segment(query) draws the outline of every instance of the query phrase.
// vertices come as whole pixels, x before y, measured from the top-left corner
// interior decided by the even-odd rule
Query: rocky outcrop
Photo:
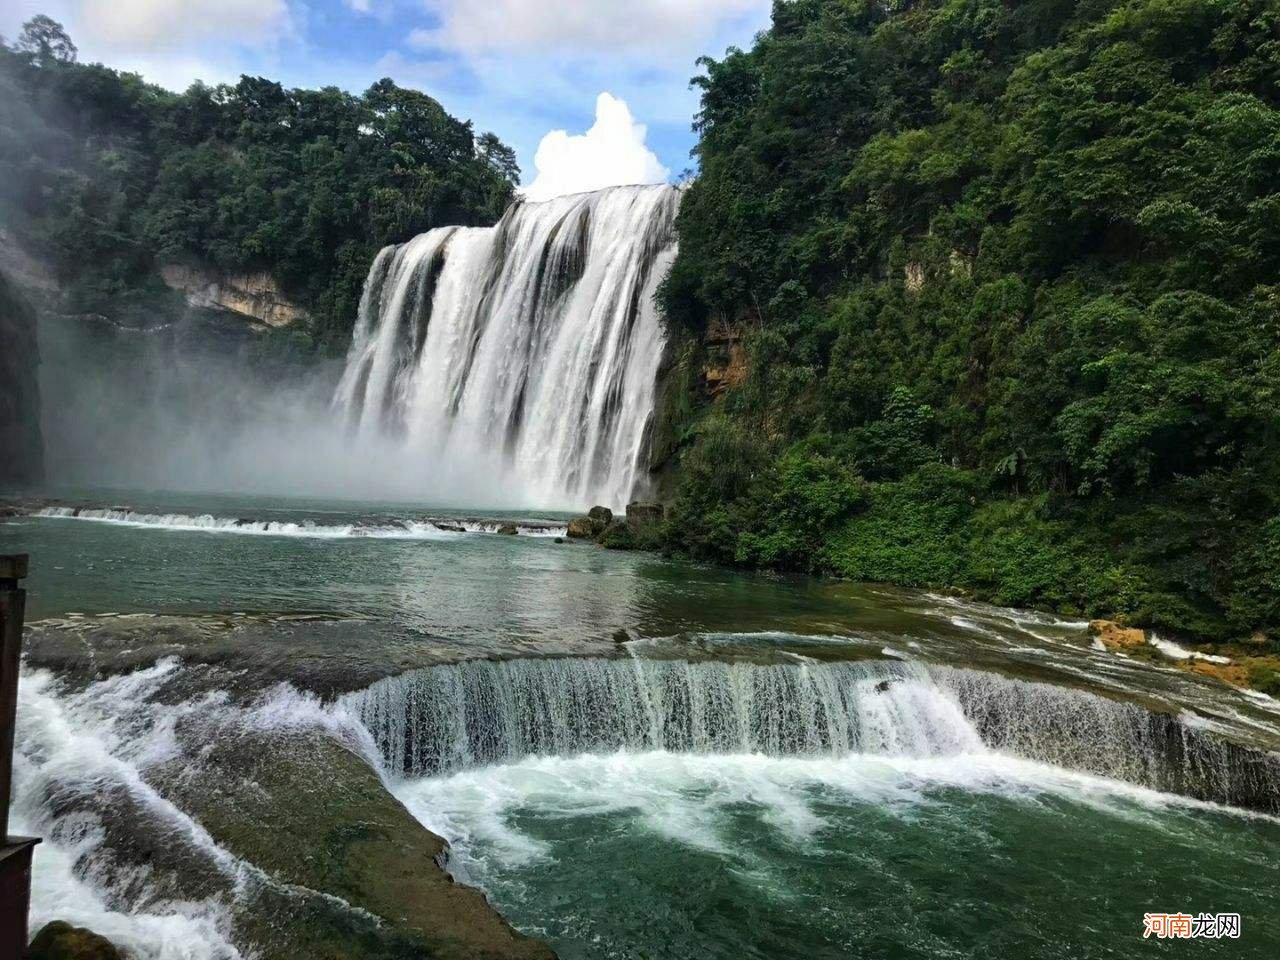
[[[567,526],[567,536],[572,539],[593,539],[600,531],[598,525],[588,517],[581,517],[570,520]]]
[[[282,328],[301,324],[309,319],[308,312],[285,295],[270,274],[264,272],[248,274],[226,274],[182,264],[171,264],[161,267],[161,274],[168,287],[184,294],[190,307],[220,310],[236,314],[274,328]]]
[[[38,375],[39,355],[36,333],[36,319],[34,311],[19,295],[6,277],[0,273],[0,487],[21,488],[40,482],[43,478],[43,442],[40,425],[40,405]]]
[[[626,523],[631,532],[635,535],[642,535],[654,531],[661,523],[664,518],[664,508],[662,504],[656,502],[634,501],[626,507]]]
[[[709,323],[704,339],[706,361],[702,371],[703,391],[709,398],[713,398],[730,389],[739,385],[747,378],[749,371],[748,355],[741,328],[721,318],[714,318]]]
[[[322,901],[285,917],[268,913],[265,901],[235,917],[238,936],[262,960],[291,960],[302,957],[343,957],[352,960],[383,960],[388,957],[430,957],[439,960],[556,960],[549,945],[518,932],[493,908],[480,890],[455,881],[448,871],[448,843],[421,825],[388,791],[377,773],[365,760],[331,738],[311,731],[285,735],[238,730],[212,738],[200,726],[178,726],[176,735],[200,760],[201,777],[180,763],[154,776],[162,792],[194,816],[220,846],[263,870],[273,881],[299,892],[331,897],[377,922],[375,929],[360,929],[361,915],[352,916],[347,925],[334,922]]]
[[[75,927],[63,921],[53,921],[44,926],[33,939],[26,953],[26,960],[123,960],[121,953],[108,939],[83,927]]]
[[[1106,647],[1113,650],[1125,650],[1143,646],[1146,642],[1146,636],[1143,630],[1135,628],[1127,628],[1116,622],[1105,620],[1093,620],[1089,624],[1090,633],[1094,636]]]
[[[567,534],[570,538],[581,539],[595,539],[602,535],[609,526],[613,519],[613,514],[610,509],[602,506],[593,506],[585,517],[576,518],[570,521],[567,528]]]
[[[664,516],[664,507],[661,503],[636,501],[628,505],[625,517],[615,517],[610,509],[601,506],[593,507],[587,516],[574,519],[568,523],[568,536],[576,539],[593,541],[607,548],[622,550],[645,549],[656,549],[660,542],[660,526]]]
[[[58,288],[57,279],[49,265],[31,254],[21,246],[11,232],[0,228],[0,272],[29,296],[37,298],[56,295]]]

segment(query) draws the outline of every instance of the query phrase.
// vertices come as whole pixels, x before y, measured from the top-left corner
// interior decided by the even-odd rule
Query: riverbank
[[[1170,666],[1217,679],[1232,686],[1275,697],[1280,695],[1280,654],[1275,653],[1275,643],[1259,633],[1244,641],[1222,643],[1193,638],[1188,646],[1161,637],[1156,631],[1126,626],[1120,621],[1099,618],[1090,621],[1091,631],[1106,648],[1148,663]],[[664,522],[667,509],[660,503],[636,502],[628,505],[625,517],[617,518],[607,507],[595,506],[587,515],[570,520],[567,529],[569,537],[592,542],[611,549],[628,550],[669,551],[669,543],[678,539]],[[952,588],[943,591],[981,602],[998,602],[994,592]],[[1080,609],[1032,603],[1029,608],[1056,615],[1080,616]],[[896,586],[918,586],[912,579],[887,582]]]

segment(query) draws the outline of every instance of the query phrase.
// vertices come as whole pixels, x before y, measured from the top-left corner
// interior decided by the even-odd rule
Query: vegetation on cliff
[[[382,79],[359,97],[330,86],[321,90],[287,89],[267,79],[245,76],[236,85],[195,85],[178,95],[98,64],[76,63],[76,48],[57,23],[36,16],[13,45],[0,44],[0,219],[26,251],[52,264],[72,310],[121,317],[151,309],[171,298],[156,269],[163,262],[189,262],[228,271],[268,271],[284,289],[311,309],[314,341],[335,350],[345,346],[369,264],[380,247],[442,224],[487,224],[497,220],[511,198],[518,175],[514,153],[491,134],[477,135],[430,97]]]
[[[752,49],[701,62],[700,171],[681,208],[679,258],[662,292],[670,323],[692,343],[726,319],[746,336],[751,374],[714,402],[691,406],[670,432],[681,442],[679,486],[666,538],[672,548],[701,558],[909,584],[962,587],[1002,603],[1124,615],[1134,622],[1216,639],[1280,629],[1280,110],[1280,11],[1267,0],[792,0],[774,4],[773,24]]]

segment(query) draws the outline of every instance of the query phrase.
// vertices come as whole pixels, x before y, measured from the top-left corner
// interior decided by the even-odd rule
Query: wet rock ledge
[[[56,819],[96,823],[102,837],[89,865],[100,882],[121,893],[122,910],[136,900],[138,878],[165,900],[198,902],[210,899],[229,904],[231,939],[247,957],[272,960],[555,960],[551,947],[512,928],[479,890],[454,881],[449,871],[449,844],[421,824],[389,791],[377,769],[346,727],[331,730],[308,712],[313,703],[406,664],[369,657],[363,647],[385,646],[380,635],[354,634],[352,656],[302,673],[302,690],[278,712],[263,708],[286,678],[283,670],[303,649],[292,628],[354,629],[368,624],[301,614],[179,617],[119,616],[41,622],[28,626],[26,668],[52,671],[68,697],[87,691],[96,682],[171,660],[180,662],[153,691],[122,708],[125,724],[159,723],[174,705],[183,705],[171,731],[177,750],[140,771],[144,783],[59,780]],[[129,957],[93,934],[64,924],[42,933],[30,960],[116,960]],[[192,841],[187,816],[213,845]],[[269,659],[254,660],[252,650],[270,651],[281,644]]]
[[[202,746],[200,776],[192,777],[190,768],[161,772],[156,781],[164,794],[193,816],[223,848],[264,871],[276,883],[337,898],[379,920],[376,928],[353,936],[321,911],[302,911],[290,918],[260,907],[245,910],[236,923],[240,937],[263,960],[294,960],[298,958],[430,957],[445,960],[555,960],[552,948],[511,928],[479,890],[454,881],[447,871],[449,844],[423,827],[389,792],[366,761],[336,741],[314,733],[228,736]]]
[[[25,960],[124,960],[123,955],[109,940],[83,927],[75,927],[63,921],[53,921],[44,926],[33,939],[25,955]]]

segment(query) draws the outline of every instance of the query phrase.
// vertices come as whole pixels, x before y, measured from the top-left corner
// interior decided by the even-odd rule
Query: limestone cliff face
[[[707,397],[715,398],[726,390],[739,385],[745,380],[749,372],[749,360],[744,341],[743,324],[730,322],[720,315],[710,321],[703,339],[706,358],[702,373],[703,389]]]
[[[58,285],[52,270],[48,264],[27,252],[17,241],[10,231],[0,228],[0,274],[6,276],[11,285],[21,289],[27,297],[34,297],[41,301],[56,296]]]
[[[43,445],[40,423],[38,372],[39,360],[35,312],[17,293],[10,281],[0,272],[0,488],[21,488],[40,482],[43,478]]]
[[[161,267],[161,275],[169,287],[185,294],[189,304],[194,307],[228,311],[275,328],[284,328],[305,322],[308,318],[307,311],[287,298],[268,273],[236,274],[229,275],[181,264],[170,264]]]

